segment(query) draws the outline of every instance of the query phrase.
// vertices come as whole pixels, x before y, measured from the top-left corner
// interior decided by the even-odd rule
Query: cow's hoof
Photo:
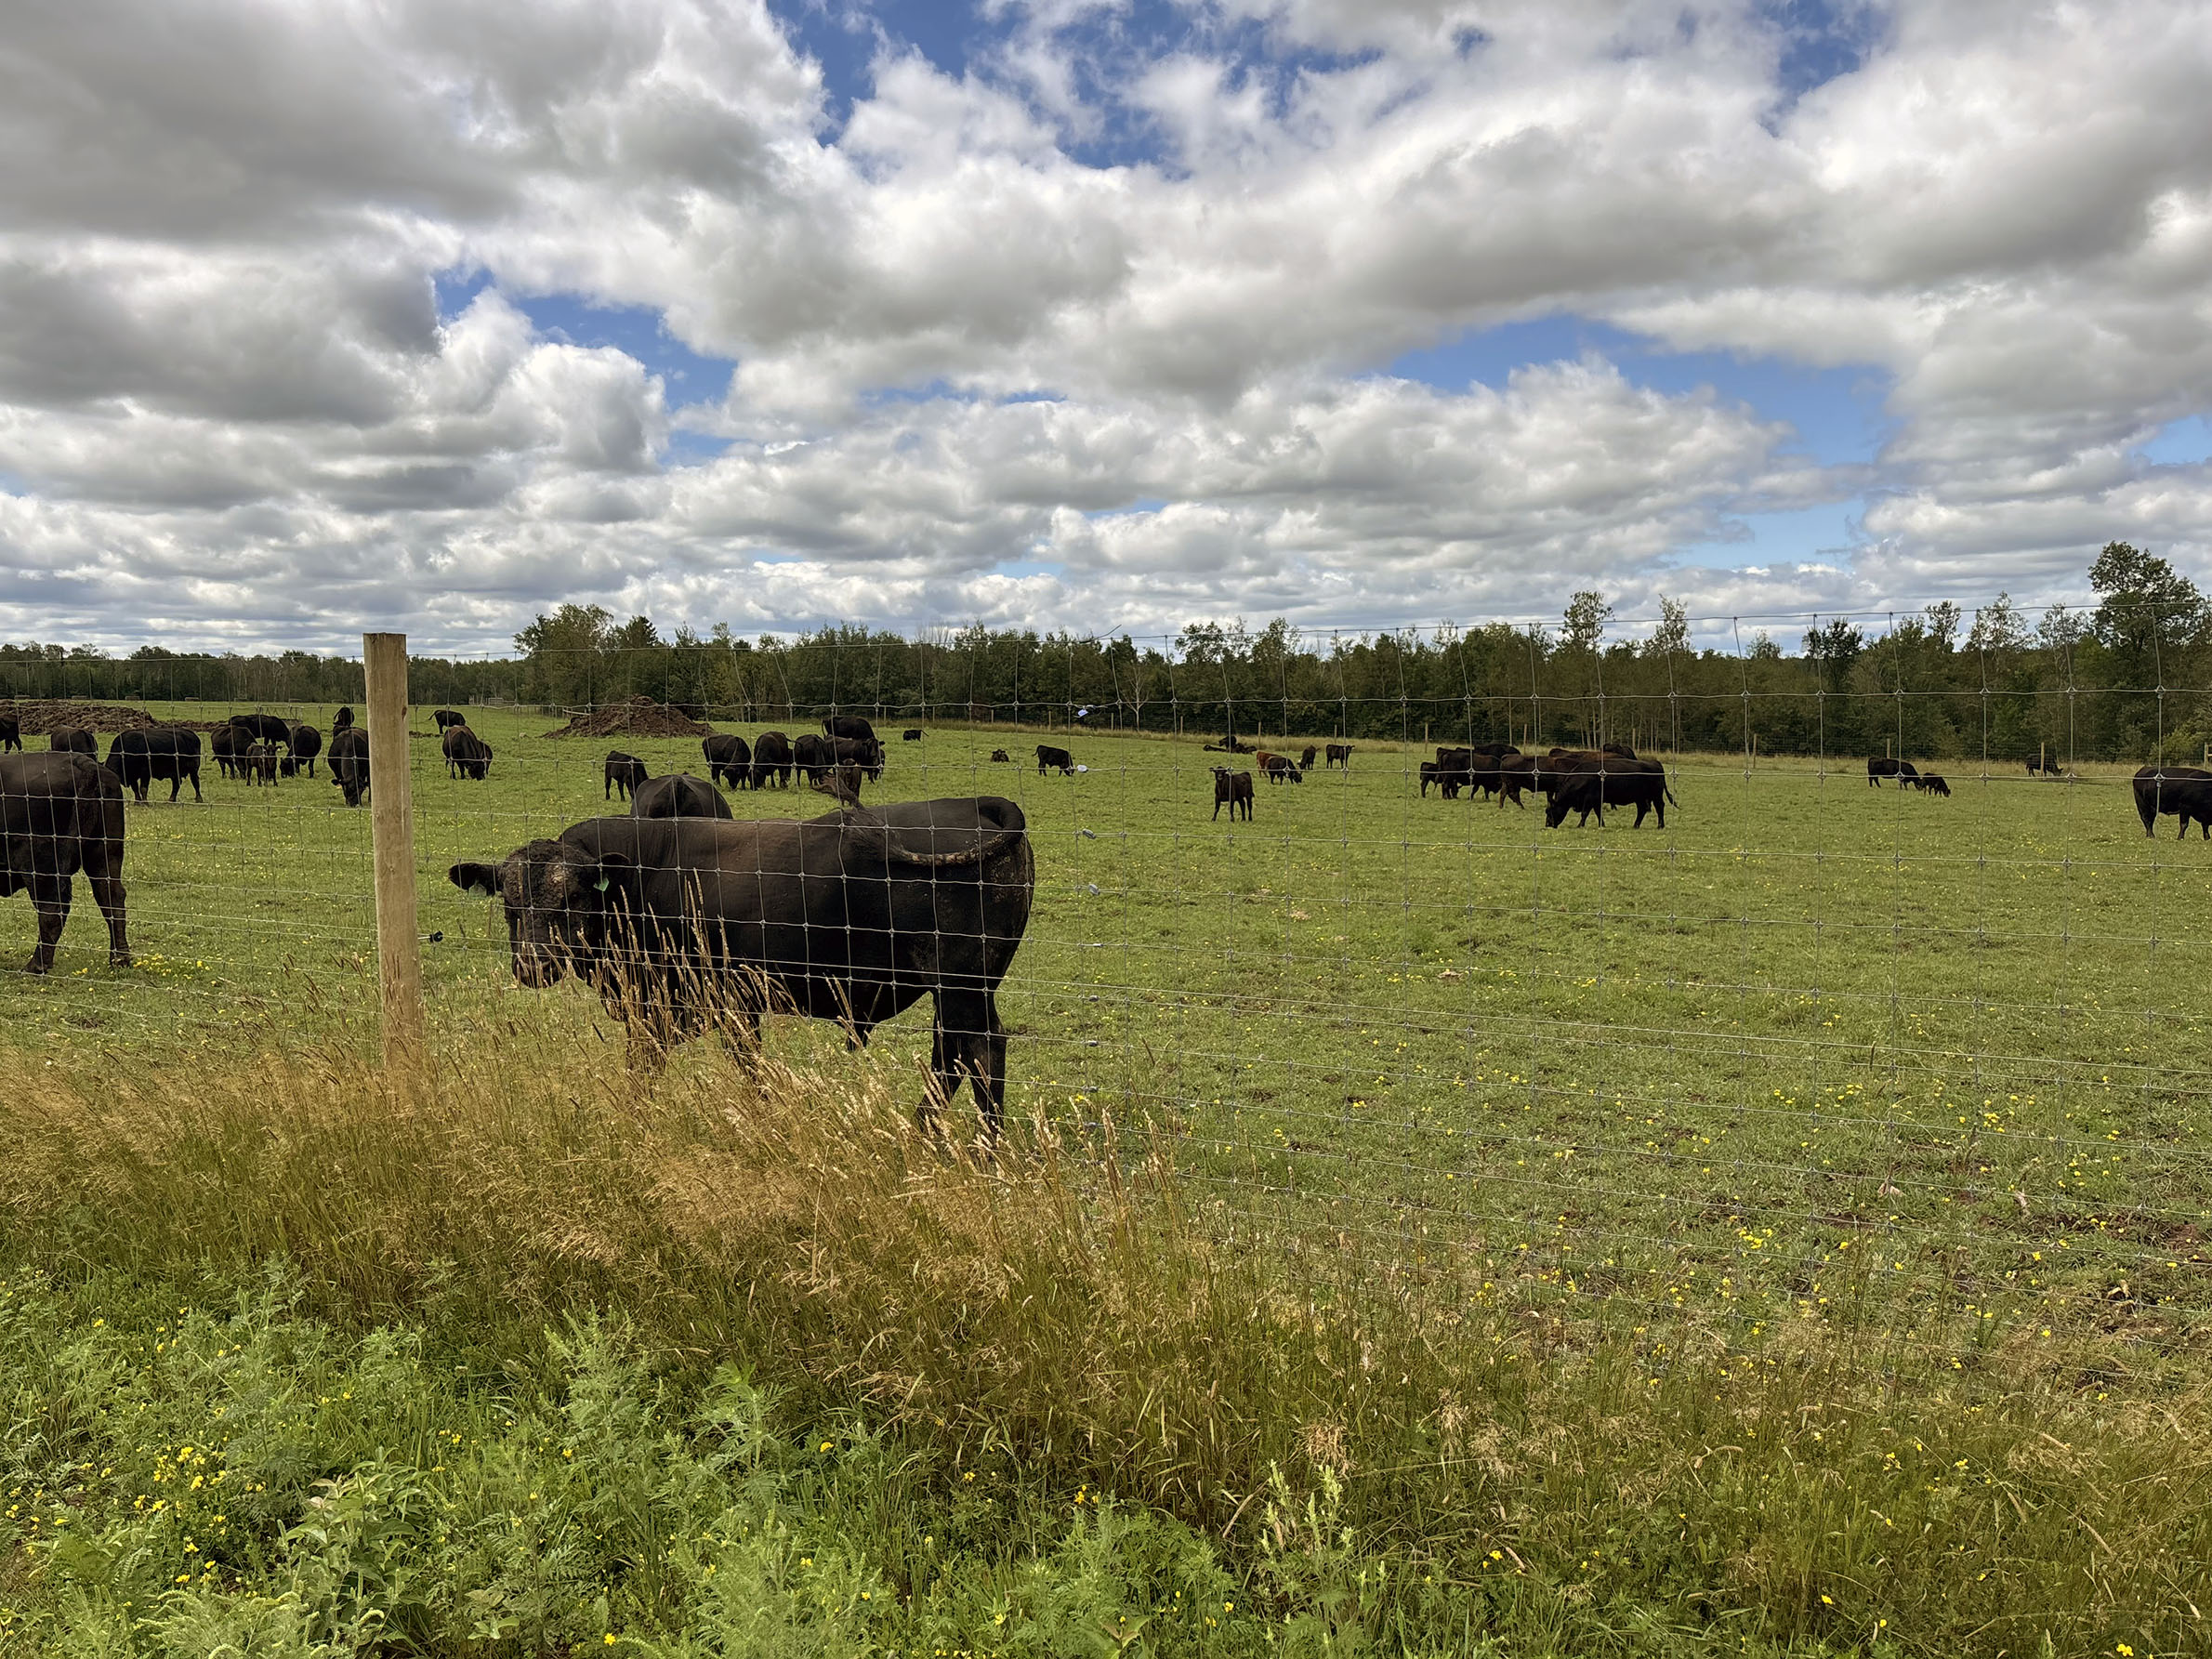
[[[133,956],[125,950],[125,952],[112,952],[109,960],[111,968],[128,968],[133,966]]]
[[[25,974],[44,976],[49,969],[48,964],[34,957],[26,963],[22,970]]]

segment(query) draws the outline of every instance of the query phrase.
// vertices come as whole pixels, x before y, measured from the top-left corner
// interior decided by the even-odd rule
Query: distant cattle
[[[902,731],[902,741],[908,742],[920,741],[924,736],[924,731],[920,729],[907,729]]]
[[[793,764],[810,783],[820,784],[838,761],[835,740],[825,735],[804,733],[793,741],[791,753]]]
[[[1299,759],[1300,771],[1310,771],[1318,756],[1319,752],[1315,746],[1310,744],[1305,747]]]
[[[860,741],[876,742],[876,734],[870,721],[862,717],[849,715],[826,717],[822,723],[824,735],[832,739],[840,738]]]
[[[2204,838],[2212,838],[2212,771],[2183,766],[2143,767],[2132,779],[2134,799],[2147,836],[2154,835],[2157,816],[2171,814],[2179,818],[2180,837],[2185,837],[2192,820],[2200,825]]]
[[[1252,773],[1233,770],[1224,765],[1212,768],[1214,782],[1214,820],[1218,821],[1221,808],[1225,803],[1230,807],[1232,823],[1237,820],[1240,806],[1245,822],[1251,821],[1255,791]]]
[[[753,786],[757,791],[773,782],[777,787],[789,787],[796,767],[793,741],[780,730],[761,733],[753,745]]]
[[[82,872],[109,928],[111,966],[129,965],[122,872],[125,853],[124,789],[113,774],[79,752],[9,753],[0,759],[0,897],[28,890],[37,921],[38,941],[25,970],[39,975],[49,970],[71,908],[73,876]]]
[[[1271,783],[1285,783],[1295,784],[1302,783],[1302,773],[1295,762],[1287,756],[1262,751],[1254,758]]]
[[[1869,757],[1866,763],[1869,786],[1878,787],[1881,778],[1891,777],[1899,779],[1901,787],[1917,775],[1917,770],[1912,762],[1900,759]]]
[[[461,712],[448,708],[435,710],[432,717],[437,731],[441,734],[452,728],[464,727],[467,724],[467,716]]]
[[[652,777],[637,787],[631,795],[631,815],[640,818],[680,818],[689,817],[731,819],[735,817],[726,800],[712,784],[686,772]]]
[[[707,764],[707,774],[710,783],[723,783],[732,789],[747,788],[752,781],[752,751],[745,739],[735,734],[709,734],[702,743],[703,755]]]
[[[315,760],[322,752],[323,744],[323,735],[317,728],[305,723],[296,723],[290,728],[289,745],[292,757],[304,769],[309,777],[315,776]]]
[[[494,756],[493,747],[464,723],[444,728],[441,746],[450,778],[484,781]]]
[[[2054,754],[2029,757],[2025,760],[2025,769],[2030,774],[2044,773],[2054,777],[2062,775],[2062,766],[2058,757]]]
[[[1545,821],[1547,828],[1560,828],[1569,811],[1578,812],[1585,825],[1593,812],[1602,828],[1606,806],[1635,806],[1635,826],[1639,828],[1647,813],[1656,811],[1659,828],[1666,828],[1666,807],[1674,802],[1662,762],[1603,757],[1561,774],[1547,803]]]
[[[1901,779],[1901,786],[1909,786],[1916,788],[1922,792],[1948,797],[1952,793],[1942,774],[1925,770],[1915,777]]]
[[[1324,767],[1341,767],[1349,771],[1349,763],[1353,751],[1352,745],[1347,744],[1330,743],[1324,747]]]
[[[209,748],[222,777],[235,777],[240,775],[240,757],[250,740],[243,729],[224,724],[210,734]]]
[[[79,753],[97,757],[97,744],[95,733],[91,730],[81,728],[61,728],[49,732],[49,752]]]
[[[249,741],[289,745],[291,722],[280,716],[257,713],[233,715],[228,723],[248,735]]]
[[[636,757],[621,751],[611,751],[606,757],[603,769],[603,800],[619,795],[626,800],[647,780],[649,773],[644,762]]]
[[[989,763],[1011,763],[1009,755],[1004,748],[993,749],[989,758]]]
[[[0,753],[10,752],[20,752],[24,748],[21,740],[20,720],[11,718],[0,718]]]
[[[1074,763],[1069,751],[1064,748],[1039,744],[1035,748],[1039,774],[1043,775],[1050,769],[1057,769],[1066,775],[1073,775]]]
[[[197,800],[203,800],[199,777],[201,744],[197,734],[181,728],[165,727],[120,733],[112,741],[106,766],[142,805],[148,801],[151,783],[160,779],[171,783],[170,801],[177,801],[182,783],[190,781]]]
[[[276,745],[263,742],[254,742],[247,746],[241,760],[241,769],[249,783],[274,785],[278,778],[277,762],[279,751]]]
[[[334,733],[329,747],[328,759],[332,784],[339,788],[348,808],[358,808],[369,796],[371,785],[368,736],[363,729],[349,725]]]

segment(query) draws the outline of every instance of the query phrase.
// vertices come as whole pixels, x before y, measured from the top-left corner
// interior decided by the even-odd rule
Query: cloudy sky
[[[0,0],[0,638],[340,647],[382,625],[443,649],[487,650],[562,599],[745,633],[849,619],[909,627],[977,621],[1144,632],[1234,615],[1324,627],[1556,615],[1573,587],[1599,586],[1632,618],[1673,594],[1703,617],[2078,595],[2095,547],[2126,537],[2212,581],[2212,8],[2179,0],[2032,7],[2021,0]]]

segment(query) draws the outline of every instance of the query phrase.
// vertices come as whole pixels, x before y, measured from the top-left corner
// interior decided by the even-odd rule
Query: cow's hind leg
[[[929,1083],[916,1122],[927,1134],[941,1132],[943,1112],[964,1079],[970,1084],[982,1118],[984,1144],[994,1145],[1002,1133],[1006,1046],[1004,1031],[996,1016],[994,996],[991,992],[941,991],[937,994],[937,1017],[933,1031]]]
[[[25,969],[29,973],[42,975],[49,971],[70,912],[72,898],[72,881],[67,876],[57,878],[34,879],[31,887],[31,894],[38,928],[38,941]]]
[[[110,935],[110,965],[115,967],[128,967],[132,959],[127,941],[125,885],[118,876],[87,876],[93,896],[106,922]]]

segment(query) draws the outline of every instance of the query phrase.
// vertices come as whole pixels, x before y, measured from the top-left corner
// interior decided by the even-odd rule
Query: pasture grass
[[[641,1089],[610,1050],[577,1051],[542,1032],[499,1030],[441,1053],[419,1091],[395,1094],[342,1050],[242,1053],[225,1068],[171,1056],[104,1075],[15,1049],[1,1057],[0,1398],[7,1406],[0,1607],[26,1652],[555,1652],[616,1640],[637,1653],[889,1652],[2112,1653],[2200,1651],[2212,1568],[2205,1380],[2186,1360],[2070,1334],[2055,1350],[2009,1329],[1960,1366],[1926,1346],[1871,1347],[1824,1323],[1750,1345],[1723,1311],[1688,1310],[1665,1355],[1602,1325],[1552,1327],[1476,1294],[1483,1264],[1442,1251],[1417,1271],[1347,1232],[1329,1259],[1230,1244],[1173,1167],[1174,1142],[1086,1143],[1034,1120],[1019,1151],[981,1161],[913,1132],[893,1069],[868,1060],[828,1074],[704,1054]]]

